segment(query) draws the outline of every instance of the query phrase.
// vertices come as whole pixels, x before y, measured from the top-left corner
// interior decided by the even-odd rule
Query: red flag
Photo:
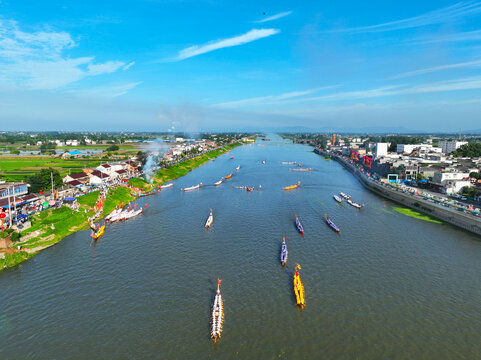
[[[218,286],[220,284],[222,280],[220,279],[218,279]]]
[[[44,195],[42,194],[44,194],[42,189],[41,191],[40,189],[40,194]]]

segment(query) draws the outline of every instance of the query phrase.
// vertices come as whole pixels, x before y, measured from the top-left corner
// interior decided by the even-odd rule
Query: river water
[[[16,268],[0,273],[0,359],[444,359],[479,358],[481,353],[481,243],[479,238],[450,226],[423,221],[395,212],[391,203],[365,190],[354,177],[340,165],[314,154],[310,146],[297,145],[272,134],[272,141],[242,146],[191,172],[158,195],[136,200],[140,205],[148,204],[146,212],[136,219],[109,225],[103,238],[93,247],[87,231],[75,234]],[[210,310],[218,278],[222,279],[225,316],[222,337],[214,347],[209,334]],[[301,275],[306,291],[306,306],[302,311],[296,307],[292,287],[294,263],[302,265]],[[362,210],[334,202],[332,195],[340,191],[350,194],[355,201],[367,204]],[[278,262],[282,236],[287,240],[289,258],[285,269]],[[296,161],[313,168],[313,172],[294,172],[280,161]],[[340,235],[333,232],[322,219],[326,212],[341,229]],[[306,229],[302,237],[293,226],[296,212]],[[209,231],[203,227],[211,207],[214,213],[214,225]],[[219,187],[209,185],[233,171],[235,175]],[[179,189],[200,183],[208,185],[199,190],[185,193]],[[263,190],[250,193],[231,186],[262,186]],[[287,192],[281,188],[299,181],[303,187]]]

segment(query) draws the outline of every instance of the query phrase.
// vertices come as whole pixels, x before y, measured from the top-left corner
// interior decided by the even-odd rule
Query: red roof
[[[104,168],[108,168],[112,167],[108,164],[107,164],[100,165]]]
[[[82,183],[76,180],[74,180],[72,181],[65,183],[69,185],[76,186],[83,185]]]
[[[93,170],[95,171],[92,171],[91,175],[94,176],[101,178],[109,178],[109,175],[105,174],[98,170]]]
[[[78,173],[67,175],[73,179],[79,179],[88,177],[88,175],[86,173],[82,172]]]
[[[121,169],[122,170],[117,170],[116,173],[121,174],[127,173],[127,170]]]

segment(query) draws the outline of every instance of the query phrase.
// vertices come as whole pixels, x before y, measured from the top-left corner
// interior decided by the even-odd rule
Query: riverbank
[[[78,231],[87,230],[89,227],[87,219],[95,214],[95,205],[99,195],[99,191],[95,191],[78,198],[80,206],[78,213],[65,205],[58,209],[50,209],[32,217],[33,226],[22,232],[20,240],[12,245],[8,250],[0,253],[0,271],[5,270],[5,264],[9,269],[33,257],[43,250],[58,243],[66,237]],[[129,185],[140,188],[144,191],[149,191],[155,187],[183,176],[194,169],[242,144],[240,143],[233,143],[222,148],[211,151],[162,169],[154,175],[152,184],[140,178],[130,179]],[[105,217],[119,205],[125,205],[136,199],[128,187],[119,187],[109,191],[105,200],[102,213],[99,220]],[[21,250],[17,250],[17,246],[21,246]]]
[[[176,164],[167,168],[163,168],[156,173],[153,178],[155,184],[160,185],[165,183],[176,179],[185,175],[192,170],[221,155],[242,144],[237,142],[232,144],[226,145],[225,147],[208,152],[201,155],[182,162]]]
[[[366,188],[383,197],[407,207],[443,221],[444,222],[458,227],[473,233],[477,235],[481,235],[481,218],[459,211],[434,203],[409,193],[405,193],[385,184],[373,180],[368,177],[355,166],[338,155],[332,153],[328,153],[319,149],[314,149],[316,153],[323,156],[328,156],[337,161],[352,173],[361,183]]]

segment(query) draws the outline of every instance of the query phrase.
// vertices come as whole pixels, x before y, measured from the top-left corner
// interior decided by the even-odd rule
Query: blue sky
[[[245,1],[240,2],[188,0],[46,1],[0,0],[0,130],[174,130],[183,131],[265,129],[294,126],[302,126],[315,129],[359,129],[371,127],[400,127],[421,131],[451,131],[481,129],[481,2],[419,1],[339,1],[335,2]]]

